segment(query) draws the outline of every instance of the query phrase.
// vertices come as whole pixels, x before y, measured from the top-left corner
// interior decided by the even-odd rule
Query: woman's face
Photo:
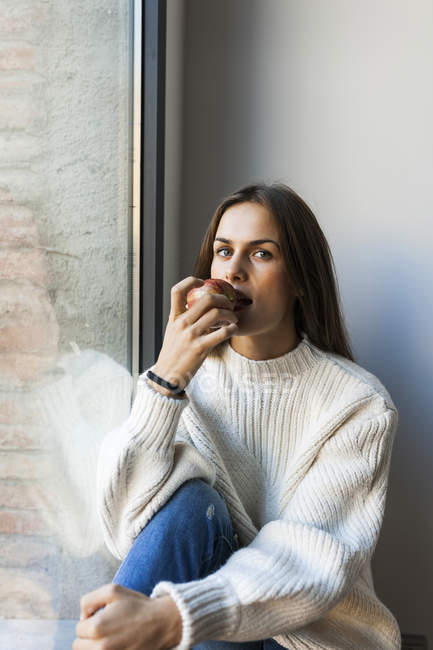
[[[210,277],[226,280],[253,301],[251,305],[236,312],[239,318],[238,327],[238,334],[244,336],[269,335],[270,339],[275,336],[284,335],[293,328],[293,309],[296,296],[286,270],[277,224],[273,216],[264,206],[249,201],[229,207],[224,213],[220,221],[215,237]],[[256,240],[274,240],[260,243],[251,243]]]

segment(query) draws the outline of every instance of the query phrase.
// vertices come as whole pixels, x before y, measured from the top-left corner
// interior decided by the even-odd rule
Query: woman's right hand
[[[231,337],[237,330],[238,318],[233,310],[233,305],[227,297],[221,294],[208,294],[200,298],[187,310],[186,305],[186,295],[193,287],[199,287],[204,284],[204,280],[191,276],[171,287],[171,309],[160,353],[153,370],[156,374],[171,383],[179,385],[181,389],[186,387],[203,362],[210,350],[223,341]],[[219,321],[228,323],[211,331],[211,326],[215,327]]]

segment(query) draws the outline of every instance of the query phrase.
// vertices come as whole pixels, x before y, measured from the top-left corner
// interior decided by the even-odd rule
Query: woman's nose
[[[244,267],[245,261],[240,255],[235,255],[229,260],[231,261],[226,261],[225,268],[226,278],[228,282],[245,279],[246,277],[246,272]]]
[[[236,268],[236,269],[226,271],[226,280],[231,283],[232,281],[245,279],[246,276],[244,271],[240,268]]]

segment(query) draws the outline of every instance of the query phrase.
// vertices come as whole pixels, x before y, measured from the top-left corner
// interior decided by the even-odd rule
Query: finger
[[[75,639],[72,645],[72,650],[99,650],[103,647],[108,647],[119,650],[125,648],[125,646],[122,642],[122,636],[118,636],[116,637],[110,637],[109,645],[101,645],[101,640],[81,639]],[[148,646],[153,648],[155,646]]]
[[[186,311],[186,298],[188,291],[195,287],[203,286],[204,280],[189,275],[189,277],[174,285],[171,290],[171,305],[170,318],[176,319],[175,318]]]
[[[238,323],[238,316],[230,309],[212,308],[201,316],[196,322],[193,328],[195,333],[199,336],[207,332],[208,329],[214,327],[219,327],[233,323]]]
[[[223,341],[227,339],[236,334],[239,328],[237,324],[231,323],[230,325],[226,325],[213,330],[208,330],[208,333],[203,336],[202,339],[204,341],[207,348],[211,349]]]
[[[208,293],[197,300],[187,311],[184,316],[186,324],[194,324],[205,314],[215,307],[227,311],[234,312],[234,304],[223,294],[212,294]]]
[[[114,583],[109,583],[97,589],[82,596],[80,600],[80,604],[81,614],[83,618],[90,616],[100,608],[104,607],[108,603],[112,602],[124,588]]]
[[[81,620],[76,624],[75,629],[76,637],[84,639],[96,639],[102,637],[102,628],[104,627],[102,623],[101,615],[98,611],[97,613],[87,618]],[[100,612],[104,611],[101,608]]]
[[[72,650],[96,650],[97,646],[95,645],[95,641],[91,640],[81,639],[75,639],[72,645]]]

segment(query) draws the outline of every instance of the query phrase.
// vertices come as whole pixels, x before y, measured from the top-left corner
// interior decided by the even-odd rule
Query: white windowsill
[[[0,648],[6,648],[10,650],[70,650],[75,637],[75,626],[79,620],[45,619],[0,619]]]

